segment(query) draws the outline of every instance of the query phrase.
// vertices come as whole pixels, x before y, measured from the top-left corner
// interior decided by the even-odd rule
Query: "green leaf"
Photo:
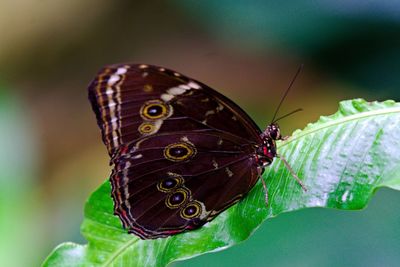
[[[80,231],[88,241],[88,245],[79,245],[70,243],[62,244],[54,250],[46,260],[43,266],[164,266],[173,261],[193,257],[197,255],[227,248],[240,242],[249,237],[264,220],[284,212],[312,207],[324,207],[342,209],[359,209],[364,208],[377,188],[385,186],[400,190],[400,104],[393,101],[377,102],[367,102],[361,99],[340,102],[339,112],[329,117],[322,117],[315,124],[310,124],[303,130],[297,130],[289,140],[278,144],[278,152],[286,158],[292,167],[308,188],[308,192],[304,193],[280,160],[275,159],[273,164],[267,168],[264,177],[268,183],[270,204],[266,209],[262,186],[260,181],[243,200],[219,215],[216,219],[197,230],[167,238],[152,240],[141,240],[133,235],[129,235],[122,228],[118,218],[113,215],[113,205],[110,195],[110,186],[108,181],[103,184],[90,197],[85,207],[85,218]]]

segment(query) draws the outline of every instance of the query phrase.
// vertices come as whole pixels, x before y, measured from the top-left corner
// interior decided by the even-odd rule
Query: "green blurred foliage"
[[[37,184],[35,184],[36,175],[37,157],[39,152],[35,152],[37,147],[37,142],[34,127],[30,121],[30,118],[19,101],[16,95],[12,94],[5,85],[0,84],[0,123],[1,127],[0,134],[0,232],[1,239],[0,246],[0,261],[2,266],[8,266],[13,267],[36,265],[40,263],[40,258],[37,256],[45,252],[45,248],[46,240],[42,238],[44,233],[43,207]],[[24,251],[24,257],[21,257],[21,250]],[[34,240],[35,246],[31,248]]]
[[[182,4],[193,17],[198,18],[197,23],[204,24],[215,37],[227,42],[235,42],[236,45],[263,51],[267,49],[283,49],[288,50],[326,72],[353,83],[365,90],[386,90],[381,94],[388,98],[395,93],[399,98],[400,77],[397,72],[400,68],[400,3],[394,0],[376,1],[292,1],[288,2],[266,1],[204,1],[193,1],[186,1]]]

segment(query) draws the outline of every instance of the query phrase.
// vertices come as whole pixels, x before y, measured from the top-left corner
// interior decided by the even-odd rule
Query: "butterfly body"
[[[202,83],[171,70],[156,66],[133,64],[110,65],[101,70],[89,86],[89,97],[111,159],[110,163],[114,166],[110,179],[112,186],[112,197],[114,201],[114,212],[121,220],[123,225],[127,230],[143,239],[165,237],[198,228],[241,199],[257,182],[265,167],[271,163],[276,155],[275,140],[281,139],[278,125],[271,123],[263,133],[242,109],[226,97]]]

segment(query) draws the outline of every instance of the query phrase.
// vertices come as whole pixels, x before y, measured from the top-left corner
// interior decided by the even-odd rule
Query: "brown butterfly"
[[[165,237],[198,228],[238,201],[253,187],[260,177],[265,167],[269,165],[277,155],[275,141],[283,139],[277,124],[273,122],[263,132],[242,109],[226,97],[202,83],[171,70],[151,65],[127,64],[107,66],[101,70],[89,86],[89,97],[106,145],[114,167],[111,175],[112,195],[114,202],[114,213],[118,215],[127,230],[143,239]],[[303,188],[305,188],[298,178],[294,176]]]

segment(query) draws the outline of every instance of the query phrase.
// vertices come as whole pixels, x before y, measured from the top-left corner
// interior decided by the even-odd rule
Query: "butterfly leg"
[[[282,160],[286,167],[289,171],[291,174],[302,188],[304,192],[307,192],[307,189],[303,183],[300,179],[296,174],[284,157],[278,154],[276,156]]]
[[[267,208],[268,206],[268,200],[269,202],[268,195],[268,189],[264,179],[263,178],[262,176],[261,178],[262,184],[264,189],[265,195],[265,203]]]
[[[289,139],[291,137],[289,136],[284,136],[280,138],[281,141],[285,141]]]

